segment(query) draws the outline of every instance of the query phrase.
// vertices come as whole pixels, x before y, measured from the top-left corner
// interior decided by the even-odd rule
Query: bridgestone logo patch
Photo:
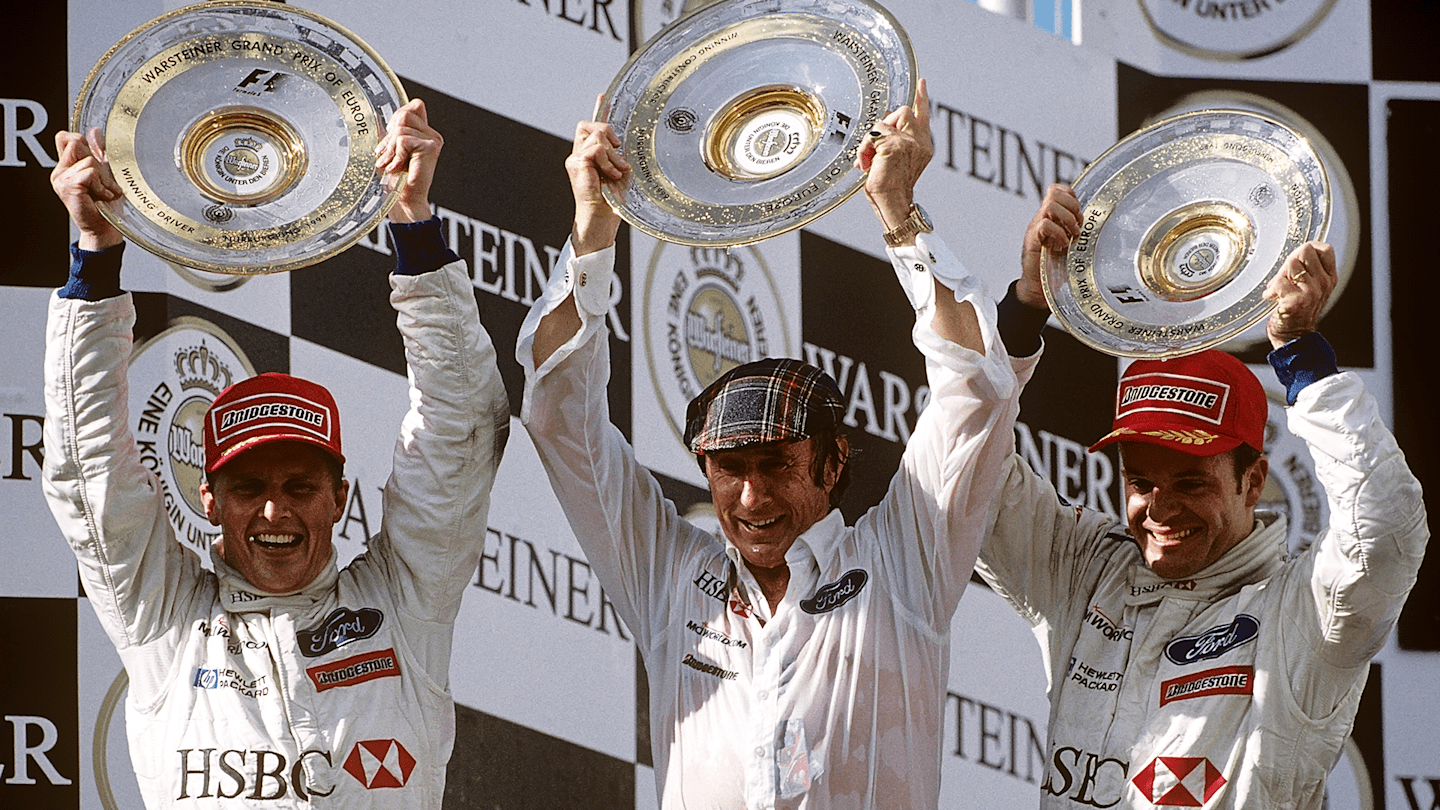
[[[1230,395],[1229,386],[1210,380],[1173,374],[1149,373],[1124,380],[1117,394],[1116,413],[1117,419],[1142,411],[1152,411],[1178,413],[1213,424],[1222,424]]]
[[[251,406],[243,409],[225,413],[220,428],[222,432],[233,428],[241,423],[255,419],[272,417],[297,419],[318,426],[323,424],[324,414],[295,405],[276,403]]]
[[[682,664],[703,673],[727,680],[735,680],[738,676],[737,672],[726,670],[713,664],[696,659],[693,655],[687,653],[685,657],[682,661]]]
[[[1159,705],[1163,706],[1174,701],[1218,695],[1252,695],[1254,688],[1254,672],[1251,666],[1233,666],[1207,670],[1179,678],[1162,681],[1160,688]]]
[[[317,692],[322,692],[333,688],[351,686],[379,678],[400,676],[401,672],[395,652],[393,648],[354,656],[330,663],[307,668],[306,672],[315,686]]]
[[[225,444],[238,434],[262,428],[286,427],[329,441],[333,430],[334,421],[328,407],[295,395],[276,393],[265,393],[232,402],[211,411],[210,418],[217,444]]]

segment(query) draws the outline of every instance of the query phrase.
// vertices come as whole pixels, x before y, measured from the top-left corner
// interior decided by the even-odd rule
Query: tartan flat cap
[[[688,404],[684,442],[692,452],[699,454],[754,444],[807,438],[817,431],[838,426],[844,415],[844,403],[839,387],[831,377],[818,368],[798,360],[769,358],[734,367],[713,382]]]

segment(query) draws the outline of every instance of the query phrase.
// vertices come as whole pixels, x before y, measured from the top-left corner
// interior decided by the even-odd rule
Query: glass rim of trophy
[[[371,48],[341,26],[310,11],[260,0],[211,0],[166,13],[126,35],[93,67],[76,101],[72,129],[102,131],[108,159],[125,196],[102,210],[125,236],[175,265],[229,275],[271,274],[313,264],[347,249],[380,223],[397,195],[374,168],[373,155],[389,114],[408,101],[398,78]],[[614,126],[633,172],[627,185],[606,184],[605,198],[627,223],[654,238],[682,245],[731,248],[794,230],[834,209],[863,187],[866,175],[854,166],[856,152],[875,122],[902,104],[914,104],[917,80],[914,50],[900,23],[875,0],[778,0],[768,5],[703,2],[665,26],[629,58],[602,97],[597,117]],[[1262,296],[1267,282],[1296,246],[1326,237],[1332,184],[1308,138],[1271,116],[1240,109],[1205,109],[1181,113],[1145,126],[1105,150],[1072,184],[1082,208],[1080,236],[1064,251],[1044,251],[1042,281],[1048,304],[1061,325],[1082,343],[1117,357],[1176,357],[1223,343],[1262,320],[1274,306]]]
[[[385,178],[374,168],[375,151],[391,113],[409,101],[399,78],[370,46],[339,24],[305,9],[263,0],[210,0],[170,11],[134,29],[112,46],[90,71],[75,102],[70,129],[81,134],[98,129],[107,161],[124,196],[100,210],[126,238],[179,268],[236,276],[282,272],[318,263],[350,247],[379,225],[393,204],[404,176]]]
[[[830,211],[862,188],[866,175],[854,166],[857,151],[874,124],[898,106],[914,104],[917,82],[915,55],[907,34],[889,11],[873,0],[777,0],[767,4],[700,2],[663,27],[630,57],[603,94],[596,118],[613,125],[632,170],[629,184],[604,186],[606,199],[629,225],[657,239],[688,246],[730,247],[752,243],[796,229]]]
[[[1072,185],[1082,206],[1081,235],[1064,251],[1044,251],[1042,280],[1047,300],[1060,325],[1087,346],[1118,357],[1167,357],[1188,354],[1230,341],[1263,319],[1274,306],[1262,296],[1269,279],[1298,244],[1325,238],[1331,216],[1331,182],[1309,139],[1273,117],[1241,109],[1207,109],[1170,116],[1123,138],[1090,164]],[[702,4],[664,27],[621,70],[602,99],[602,116],[616,128],[633,175],[626,187],[606,186],[607,200],[630,225],[656,238],[684,245],[731,247],[782,234],[821,216],[863,186],[864,174],[846,164],[842,179],[829,183],[833,153],[818,153],[826,116],[852,98],[836,97],[831,86],[864,84],[828,48],[838,41],[854,47],[829,3],[823,17],[812,0],[781,0],[777,12],[749,13],[739,4]],[[888,97],[879,115],[914,99],[915,63],[908,38],[890,14],[867,0],[851,0],[857,14],[878,16],[856,29],[893,31],[894,41],[865,40],[874,55],[862,58],[893,73],[901,89]],[[759,67],[777,62],[799,64],[824,76],[825,93]],[[790,132],[797,157],[772,156],[775,132]],[[823,187],[825,199],[796,206],[794,189]],[[871,126],[863,126],[850,144],[849,156]]]
[[[1052,313],[1071,335],[1084,344],[1116,357],[1157,359],[1190,354],[1228,342],[1268,316],[1276,304],[1264,297],[1265,288],[1293,250],[1311,240],[1325,240],[1331,220],[1331,181],[1320,157],[1306,137],[1276,118],[1241,109],[1204,109],[1173,115],[1146,126],[1115,143],[1083,171],[1072,186],[1080,205],[1080,233],[1064,251],[1042,250],[1042,284]]]

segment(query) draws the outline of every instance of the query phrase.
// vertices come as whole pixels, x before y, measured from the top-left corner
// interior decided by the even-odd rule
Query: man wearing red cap
[[[606,390],[609,370],[605,329],[618,218],[599,193],[604,181],[625,181],[629,169],[608,126],[584,122],[567,163],[577,206],[573,235],[550,286],[522,328],[516,356],[527,371],[524,419],[567,517],[605,591],[634,635],[646,665],[657,790],[664,808],[723,808],[936,810],[951,620],[971,573],[1017,409],[1017,384],[994,329],[994,308],[913,205],[914,184],[932,155],[924,82],[913,108],[903,106],[875,124],[857,159],[868,173],[865,189],[886,233],[890,258],[917,315],[912,336],[926,359],[931,395],[884,499],[847,528],[837,505],[848,474],[849,446],[842,432],[846,403],[836,383],[819,369],[794,359],[756,359],[718,376],[688,407],[684,437],[709,481],[719,534],[682,519],[609,419]]]
[[[1033,625],[1050,669],[1049,742],[1041,798],[1042,808],[1189,806],[1211,808],[1321,808],[1326,780],[1355,717],[1372,655],[1385,644],[1415,577],[1429,536],[1420,488],[1356,374],[1338,372],[1335,356],[1315,326],[1337,281],[1334,251],[1315,241],[1293,251],[1264,293],[1277,305],[1267,324],[1271,363],[1287,393],[1289,428],[1308,444],[1328,500],[1332,524],[1312,547],[1288,557],[1286,517],[1256,509],[1269,471],[1263,452],[1268,401],[1259,381],[1243,362],[1214,349],[1180,358],[1132,362],[1118,384],[1113,429],[1090,449],[1119,444],[1125,497],[1125,521],[1063,502],[1049,482],[1014,455],[977,571]],[[1026,234],[1022,276],[1000,307],[1001,332],[1024,380],[1034,369],[1048,307],[1040,285],[1040,248],[1063,249],[1078,232],[1080,206],[1068,187],[1052,186]]]
[[[442,142],[418,99],[393,114],[377,155],[377,169],[405,180],[389,217],[399,265],[389,279],[409,369],[410,401],[385,491],[382,528],[342,571],[330,535],[349,503],[339,416],[334,398],[322,385],[287,375],[267,372],[221,391],[205,415],[203,508],[220,532],[207,564],[179,544],[165,513],[170,497],[142,462],[127,420],[127,371],[135,314],[130,295],[119,288],[123,238],[97,208],[121,198],[97,134],[60,133],[52,184],[79,229],[69,283],[52,298],[47,329],[44,489],[60,528],[76,554],[84,587],[129,676],[126,728],[141,793],[149,808],[439,808],[454,735],[454,709],[447,682],[453,626],[463,591],[482,551],[490,491],[508,429],[508,403],[464,263],[445,247],[427,197]]]

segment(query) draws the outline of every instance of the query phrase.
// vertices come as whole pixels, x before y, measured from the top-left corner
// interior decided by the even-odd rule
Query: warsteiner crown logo
[[[648,365],[656,391],[677,441],[681,441],[686,404],[716,378],[738,365],[771,356],[794,356],[790,335],[775,283],[757,247],[723,249],[679,246],[658,241],[652,256],[644,296],[644,327]]]
[[[168,519],[180,541],[208,561],[210,545],[216,536],[199,499],[199,487],[204,478],[203,422],[210,405],[218,393],[233,382],[254,374],[251,364],[231,337],[212,323],[192,316],[172,320],[171,326],[138,348],[131,360],[130,423],[142,461],[157,477]]]
[[[198,388],[208,392],[212,399],[234,382],[233,373],[228,365],[217,355],[212,353],[203,341],[199,345],[186,350],[182,348],[175,353],[175,366],[181,388],[187,391]]]

